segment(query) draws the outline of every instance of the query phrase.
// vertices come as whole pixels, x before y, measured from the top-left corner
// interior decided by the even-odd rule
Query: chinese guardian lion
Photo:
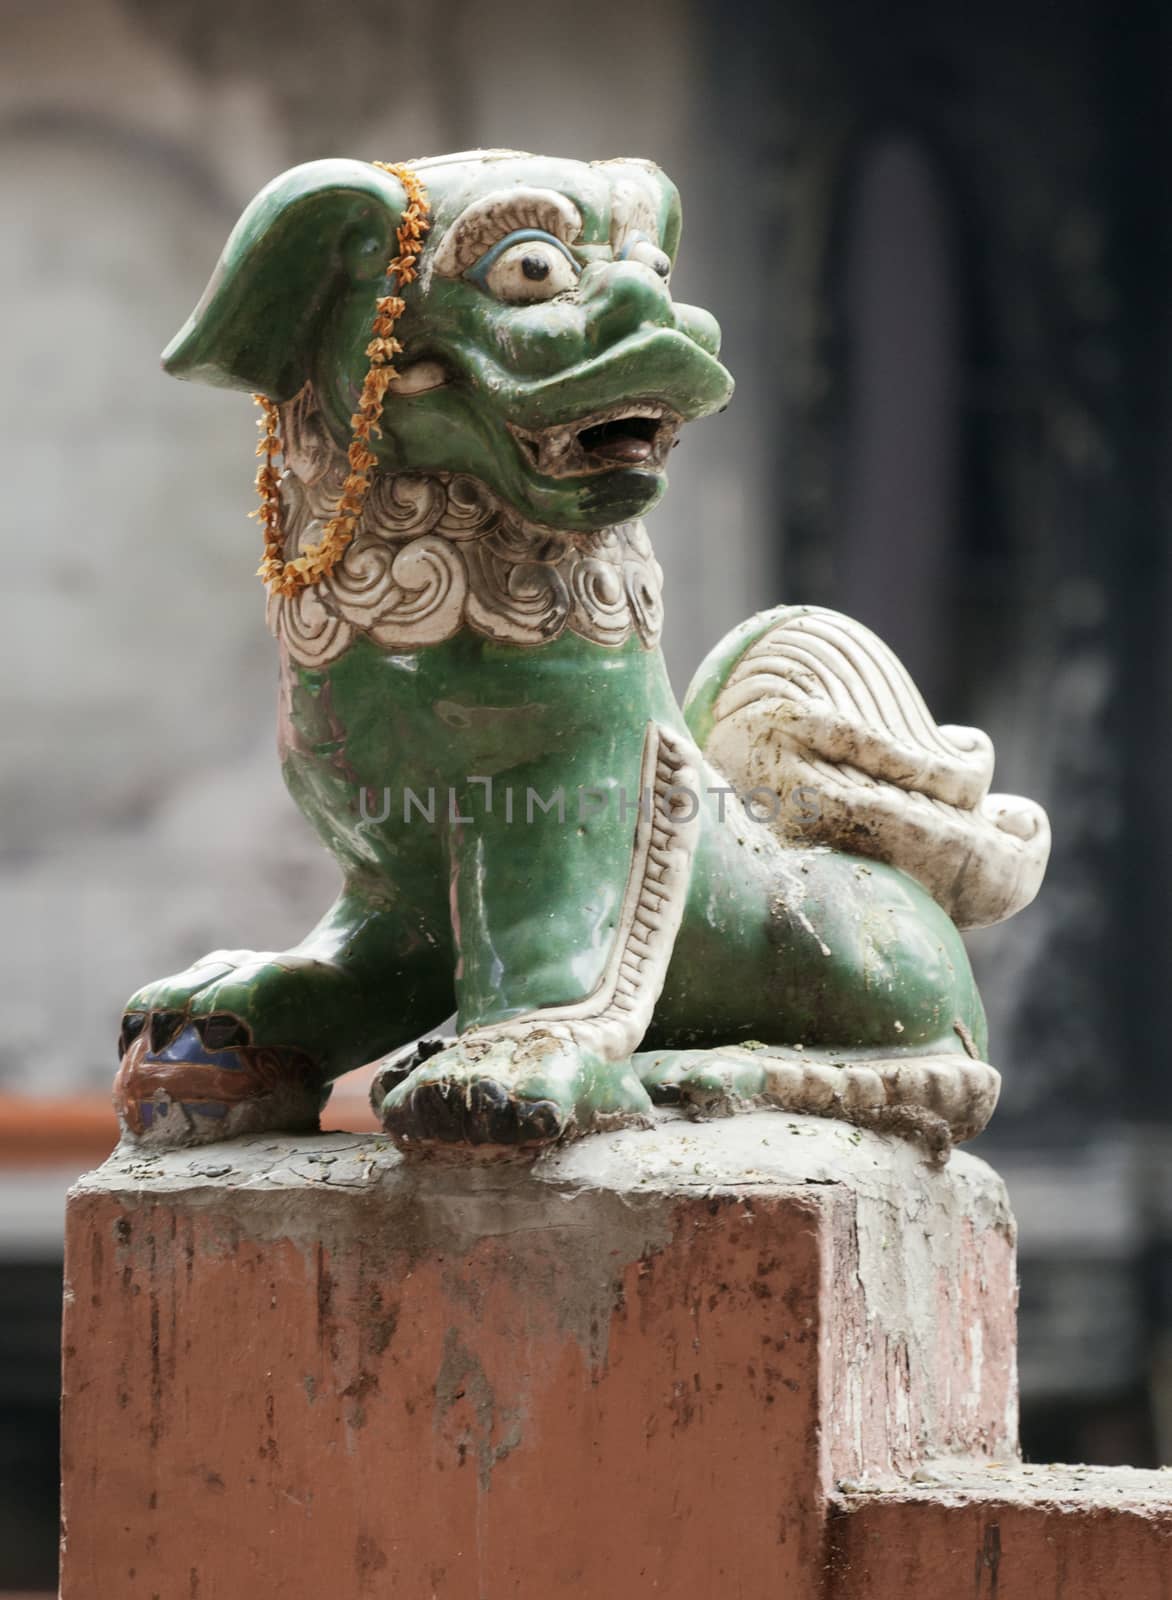
[[[757,614],[717,644],[678,705],[661,656],[662,575],[641,519],[664,495],[668,454],[683,426],[726,407],[733,392],[714,317],[671,296],[681,221],[678,191],[654,164],[631,159],[588,163],[488,150],[392,167],[347,160],[316,161],[283,174],[254,199],[232,234],[203,300],[163,357],[174,376],[253,392],[263,408],[260,473],[269,623],[280,652],[279,751],[289,791],[343,872],[341,895],[303,942],[284,952],[218,951],[133,995],[123,1019],[115,1097],[127,1137],[171,1146],[315,1127],[332,1079],[375,1060],[374,1108],[405,1151],[522,1152],[648,1115],[656,1103],[711,1113],[764,1104],[949,1140],[973,1137],[992,1114],[999,1085],[960,929],[996,922],[1030,902],[1049,852],[1045,813],[1024,799],[989,794],[993,749],[980,731],[936,724],[900,663],[871,632],[833,611],[795,604]],[[455,1035],[428,1038],[455,1012]]]

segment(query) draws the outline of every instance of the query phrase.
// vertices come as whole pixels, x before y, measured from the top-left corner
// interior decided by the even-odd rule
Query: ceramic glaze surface
[[[403,1148],[524,1149],[647,1115],[653,1100],[711,1112],[768,1104],[902,1129],[940,1144],[977,1133],[993,1110],[999,1078],[985,1060],[984,1016],[957,928],[1009,916],[1037,892],[1049,844],[1044,815],[1026,801],[987,795],[993,752],[977,731],[937,727],[896,659],[864,629],[830,612],[791,606],[753,618],[712,652],[680,710],[659,653],[663,577],[640,519],[664,494],[667,457],[683,424],[725,407],[733,392],[711,315],[673,300],[669,281],[681,230],[677,192],[649,162],[577,163],[496,151],[413,163],[431,204],[431,225],[396,333],[402,344],[382,415],[370,492],[340,561],[314,583],[269,597],[268,620],[281,652],[280,752],[289,791],[345,873],[344,893],[299,947],[283,952],[220,951],[132,996],[124,1019],[116,1097],[129,1136],[173,1145],[313,1125],[333,1077],[377,1059],[376,1109]],[[279,406],[283,455],[280,501],[287,559],[314,545],[344,495],[350,422],[366,373],[371,321],[406,200],[396,178],[365,163],[326,160],[292,170],[259,194],[233,233],[203,301],[163,358],[175,376],[255,391]],[[457,1037],[413,1044],[456,1012]]]

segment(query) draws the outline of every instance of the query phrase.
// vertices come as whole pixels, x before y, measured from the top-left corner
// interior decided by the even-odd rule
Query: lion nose
[[[676,327],[675,312],[667,285],[650,267],[636,261],[593,262],[582,271],[579,283],[579,296],[586,312],[589,337],[595,350],[604,349],[644,327]]]
[[[721,330],[715,317],[702,308],[677,302],[674,308],[677,327],[710,355],[715,358],[719,355],[721,343]]]

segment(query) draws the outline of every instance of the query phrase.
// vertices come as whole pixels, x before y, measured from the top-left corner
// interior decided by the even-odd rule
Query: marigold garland
[[[375,162],[375,166],[396,178],[403,186],[408,202],[396,231],[397,255],[388,263],[387,274],[395,291],[378,299],[366,353],[370,361],[356,412],[351,417],[352,438],[347,452],[349,469],[341,497],[319,541],[287,561],[284,555],[285,538],[275,457],[283,453],[278,406],[260,393],[252,397],[263,413],[257,424],[262,434],[255,453],[262,459],[255,481],[261,505],[250,515],[260,521],[264,538],[264,555],[257,573],[272,591],[287,597],[327,576],[337,564],[354,535],[370,485],[370,471],[378,460],[369,447],[372,435],[381,436],[380,422],[387,391],[396,374],[393,361],[403,348],[393,331],[406,306],[400,292],[416,278],[416,265],[429,225],[429,202],[424,185],[409,166]]]

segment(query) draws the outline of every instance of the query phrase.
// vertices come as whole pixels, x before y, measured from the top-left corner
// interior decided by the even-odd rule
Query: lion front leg
[[[208,956],[183,973],[145,986],[129,1000],[122,1022],[114,1100],[124,1135],[135,1141],[167,1146],[210,1143],[246,1133],[315,1130],[332,1080],[439,1023],[452,1009],[450,940],[444,926],[429,934],[417,913],[404,905],[377,905],[355,892],[344,893],[319,925],[297,947],[285,952],[223,951]]]
[[[451,840],[460,1037],[391,1087],[376,1080],[375,1099],[385,1126],[404,1148],[457,1144],[535,1148],[603,1126],[647,1117],[651,1102],[631,1065],[662,985],[682,914],[698,829],[697,778],[692,748],[670,731],[650,723],[639,760],[631,750],[626,782],[599,779],[583,762],[558,769],[552,804],[547,773],[539,810],[530,801],[536,786],[513,787],[509,821],[500,807],[474,827],[456,829]],[[581,794],[597,797],[583,807]]]

